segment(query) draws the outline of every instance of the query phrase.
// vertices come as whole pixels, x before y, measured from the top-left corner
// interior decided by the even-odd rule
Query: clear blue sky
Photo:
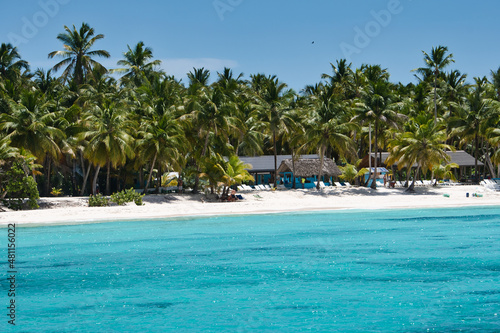
[[[467,73],[469,82],[476,76],[490,76],[490,70],[500,67],[500,1],[490,0],[473,2],[460,0],[423,0],[345,1],[323,0],[310,1],[296,0],[210,0],[166,1],[23,0],[3,2],[0,26],[0,42],[17,42],[22,57],[30,63],[32,69],[53,67],[57,60],[46,58],[49,52],[62,49],[62,44],[56,38],[65,25],[79,27],[83,21],[95,28],[96,33],[103,33],[106,37],[95,44],[95,48],[108,50],[113,58],[101,61],[109,68],[114,68],[128,45],[132,46],[141,40],[153,49],[154,57],[163,61],[162,69],[186,82],[185,73],[195,67],[204,67],[211,70],[213,79],[224,66],[231,67],[235,73],[243,72],[246,78],[255,73],[274,74],[294,89],[301,90],[305,85],[320,82],[322,73],[331,73],[330,63],[346,57],[357,67],[364,63],[379,64],[390,71],[391,81],[407,83],[414,81],[412,69],[423,66],[422,50],[429,52],[433,46],[444,45],[453,53],[456,62],[449,67]]]

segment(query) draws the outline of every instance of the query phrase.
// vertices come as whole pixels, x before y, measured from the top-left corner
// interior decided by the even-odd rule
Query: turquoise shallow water
[[[311,332],[500,332],[500,207],[483,207],[433,210],[351,211],[123,222],[64,226],[17,228],[17,331],[32,332]],[[1,297],[8,304],[5,287]],[[2,258],[6,258],[6,246],[2,246]],[[8,327],[5,315],[0,327]]]

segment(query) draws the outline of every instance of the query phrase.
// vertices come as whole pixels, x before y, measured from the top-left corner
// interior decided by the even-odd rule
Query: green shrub
[[[89,207],[102,207],[109,206],[110,201],[109,198],[106,197],[99,193],[100,194],[94,195],[90,195],[88,201]]]
[[[39,208],[37,201],[39,198],[39,194],[36,183],[32,176],[27,176],[22,168],[18,163],[16,163],[5,173],[7,181],[5,185],[6,199],[4,203],[7,207],[15,210],[19,210],[27,208],[30,209],[35,209]]]
[[[62,194],[63,190],[62,192],[62,189],[53,187],[51,192],[51,196],[52,195],[56,197]]]
[[[111,195],[111,201],[119,205],[124,205],[124,204],[129,202],[133,202],[137,205],[143,205],[142,198],[145,196],[138,193],[132,188],[130,188],[130,189],[115,193]]]

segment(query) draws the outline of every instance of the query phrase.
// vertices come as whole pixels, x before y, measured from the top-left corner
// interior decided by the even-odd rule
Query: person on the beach
[[[179,179],[178,182],[178,193],[182,193],[183,189],[183,184],[182,179]]]
[[[228,199],[230,201],[234,201],[238,200],[238,199],[236,195],[236,190],[233,189],[231,192],[231,194]]]

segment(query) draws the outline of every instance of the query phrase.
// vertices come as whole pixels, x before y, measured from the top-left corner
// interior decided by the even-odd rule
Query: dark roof
[[[320,159],[300,159],[295,162],[295,172],[294,176],[299,177],[310,177],[319,174],[320,164]],[[340,170],[333,160],[329,158],[324,158],[323,170],[322,174],[326,176],[338,176],[342,174]],[[282,162],[278,170],[279,173],[288,172],[292,172],[293,165],[291,159],[286,159],[282,161]]]
[[[455,163],[462,167],[468,167],[475,166],[475,160],[473,156],[462,150],[458,150],[453,152],[449,151],[445,152],[451,157],[450,163]],[[382,152],[382,157],[383,165],[385,165],[385,162],[389,155],[389,152]],[[477,165],[482,166],[485,164],[478,160]],[[372,153],[372,162],[376,154]],[[380,151],[376,156],[379,157]],[[365,160],[368,161],[367,155]],[[416,168],[416,165],[412,166]],[[366,165],[362,167],[367,167]],[[397,165],[397,163],[394,164]]]
[[[251,168],[247,170],[251,173],[266,172],[274,172],[274,155],[265,155],[263,156],[250,157],[248,156],[240,156],[239,159],[246,164],[250,164]],[[286,159],[291,159],[293,155],[277,155],[277,167],[279,167],[282,161]],[[300,158],[317,159],[319,155],[301,155]]]
[[[457,151],[453,152],[450,151],[446,153],[451,156],[451,160],[450,163],[455,163],[459,165],[460,166],[475,166],[475,159],[473,156],[462,150]],[[478,166],[485,166],[482,162],[478,160],[477,163]]]

